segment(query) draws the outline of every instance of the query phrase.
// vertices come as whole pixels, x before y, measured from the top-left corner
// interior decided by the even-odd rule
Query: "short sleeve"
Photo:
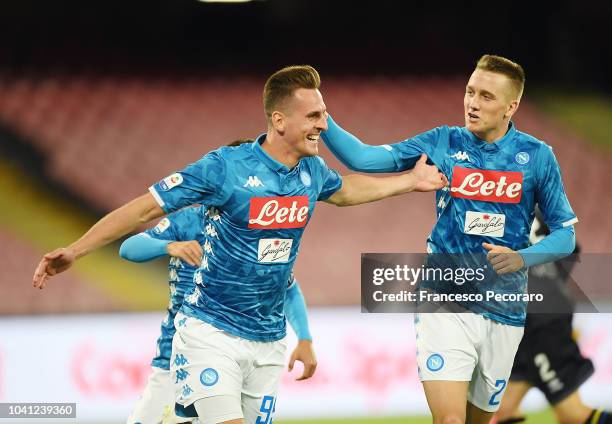
[[[180,229],[177,225],[174,219],[174,213],[168,216],[163,218],[153,227],[143,232],[152,238],[160,240],[175,241],[179,240],[179,231]]]
[[[536,195],[536,200],[542,213],[545,222],[551,231],[575,224],[578,220],[570,204],[564,189],[559,165],[551,147],[547,145],[543,145],[538,152],[538,158],[535,171],[537,180]]]
[[[318,161],[318,171],[322,181],[321,189],[318,196],[317,200],[322,201],[327,199],[331,196],[342,187],[342,178],[338,172],[328,167],[325,162],[321,157],[317,157]]]
[[[189,165],[182,170],[170,175],[153,185],[149,189],[162,209],[167,213],[175,211],[184,207],[199,203],[215,206],[221,206],[227,194],[224,190],[224,184],[226,177],[226,163],[217,150],[206,155],[198,161]]]
[[[444,158],[444,153],[446,150],[449,133],[449,128],[445,126],[432,129],[400,142],[384,146],[390,150],[397,165],[397,171],[402,171],[413,168],[422,154],[426,154],[430,162],[440,168]]]

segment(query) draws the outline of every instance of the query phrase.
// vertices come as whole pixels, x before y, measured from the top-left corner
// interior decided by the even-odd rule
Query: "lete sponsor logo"
[[[309,207],[309,201],[308,196],[293,196],[289,197],[252,197],[250,200],[249,219],[248,228],[260,229],[299,228],[304,227],[308,221]]]
[[[270,263],[287,262],[290,256],[293,239],[260,239],[258,246],[258,262],[263,263]]]
[[[488,202],[509,203],[519,203],[522,195],[522,189],[523,175],[521,172],[509,171],[499,171],[471,169],[455,166],[453,170],[453,174],[450,192],[452,197],[484,201]]]

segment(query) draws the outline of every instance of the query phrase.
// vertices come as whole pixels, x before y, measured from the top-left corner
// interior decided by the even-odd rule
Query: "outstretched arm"
[[[50,277],[66,270],[71,267],[75,260],[105,245],[114,241],[128,233],[135,230],[139,225],[146,223],[165,214],[152,195],[148,193],[107,214],[79,239],[67,247],[59,248],[44,255],[36,269],[33,278],[33,286],[42,289]]]
[[[357,137],[342,128],[329,116],[327,120],[328,129],[321,134],[326,145],[333,154],[346,166],[352,170],[362,172],[396,172],[398,168],[390,148],[386,145],[380,146],[374,146],[362,143]]]
[[[298,283],[295,279],[294,282],[287,290],[285,301],[285,313],[288,321],[298,337],[298,344],[292,352],[287,370],[292,371],[296,360],[304,363],[304,369],[302,375],[295,380],[304,380],[313,376],[316,370],[317,364],[316,356],[312,344],[312,337],[309,330],[306,303]]]
[[[342,187],[324,201],[340,206],[351,206],[383,199],[389,197],[414,191],[433,191],[441,189],[449,183],[446,177],[433,165],[426,165],[427,157],[423,154],[412,171],[401,175],[388,177],[379,178],[354,174],[342,177]]]

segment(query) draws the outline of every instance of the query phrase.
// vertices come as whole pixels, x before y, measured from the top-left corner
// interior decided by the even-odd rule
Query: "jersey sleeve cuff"
[[[575,224],[579,222],[578,218],[576,217],[575,217],[571,219],[562,223],[562,226],[563,228],[568,227]]]
[[[154,186],[150,186],[148,190],[151,193],[155,200],[162,209],[166,212],[165,205],[165,203],[157,191]]]

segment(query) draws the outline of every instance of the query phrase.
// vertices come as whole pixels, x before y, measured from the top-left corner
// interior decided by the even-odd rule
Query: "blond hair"
[[[479,69],[504,75],[509,78],[516,95],[518,101],[521,97],[523,92],[525,81],[525,73],[521,65],[501,56],[485,54],[479,59],[476,65],[476,69]]]

